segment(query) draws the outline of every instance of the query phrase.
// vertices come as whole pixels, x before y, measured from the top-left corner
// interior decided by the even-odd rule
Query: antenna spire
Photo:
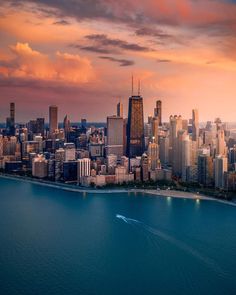
[[[140,97],[140,88],[141,90],[140,82],[140,78],[138,81],[138,94]]]
[[[133,73],[132,76],[132,93],[131,93],[133,97],[133,81],[134,83],[133,78]]]

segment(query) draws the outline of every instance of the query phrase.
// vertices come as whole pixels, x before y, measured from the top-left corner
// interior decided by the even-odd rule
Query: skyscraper
[[[188,169],[191,165],[191,146],[192,142],[189,136],[190,135],[186,135],[184,139],[183,138],[182,149],[182,158],[181,167],[182,169],[181,173],[181,177],[183,181],[187,181],[188,180],[188,176],[187,173]]]
[[[174,140],[173,156],[173,174],[177,176],[181,177],[182,171],[182,162],[183,164],[182,151],[185,138],[186,140],[187,135],[187,131],[182,129],[177,131],[177,136]]]
[[[173,166],[174,156],[174,149],[176,140],[178,135],[178,131],[181,130],[182,130],[182,117],[177,115],[173,116],[171,114],[170,119],[170,123],[169,140],[169,161]]]
[[[149,169],[148,161],[149,163],[148,157],[146,153],[143,153],[143,154],[141,158],[141,173],[142,181],[146,182],[147,181],[149,180],[149,171],[148,167]]]
[[[215,187],[218,188],[224,188],[224,173],[227,172],[228,168],[228,161],[227,157],[220,155],[218,155],[214,160],[214,173]]]
[[[114,154],[119,158],[122,156],[123,156],[123,150],[124,136],[123,132],[124,130],[123,123],[123,118],[121,117],[114,116],[110,116],[108,117],[107,118],[107,155]]]
[[[152,120],[152,133],[153,141],[156,143],[158,143],[158,135],[159,127],[158,129],[159,125],[159,121],[158,117],[154,117]]]
[[[227,151],[226,147],[225,138],[224,130],[223,129],[219,129],[221,130],[218,130],[217,134],[216,145],[216,155],[226,155],[226,151]]]
[[[49,130],[50,134],[53,134],[54,133],[57,128],[58,130],[58,107],[54,105],[51,105],[49,108]]]
[[[193,109],[192,112],[192,140],[194,141],[198,141],[199,133],[199,118],[198,111],[197,109]]]
[[[212,157],[206,154],[200,154],[198,157],[198,166],[197,164],[198,170],[198,182],[203,185],[207,185],[205,186],[211,185],[211,184],[213,180],[213,162]]]
[[[120,101],[117,105],[117,115],[118,117],[122,117],[123,119],[123,105]]]
[[[9,116],[6,120],[7,131],[8,135],[13,136],[15,135],[15,103],[11,102],[13,103],[10,103],[10,118]]]
[[[156,171],[154,170],[158,167],[159,153],[159,149],[158,144],[154,142],[150,142],[148,146],[148,156],[149,166],[149,170]]]
[[[63,126],[65,134],[66,141],[68,141],[69,134],[70,130],[70,120],[69,120],[67,115],[66,115],[63,122]]]
[[[40,135],[44,136],[44,127],[45,129],[44,125],[45,121],[44,118],[37,118],[36,121],[36,125],[37,133],[42,134]]]
[[[165,165],[166,164],[169,162],[169,137],[163,136],[164,137],[160,137],[160,144],[159,148],[160,154],[160,159],[161,163]]]
[[[159,125],[162,125],[162,104],[161,100],[157,100],[159,101],[156,101],[156,108],[154,110],[154,116],[158,118],[159,122]]]
[[[140,95],[136,96],[132,95],[129,99],[128,121],[127,128],[127,156],[131,158],[137,156],[142,156],[144,149],[144,127],[143,106],[143,99]]]

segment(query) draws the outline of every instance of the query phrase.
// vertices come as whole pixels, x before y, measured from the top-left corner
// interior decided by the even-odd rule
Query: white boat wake
[[[187,253],[191,255],[202,262],[206,265],[211,269],[218,273],[220,275],[226,278],[227,274],[213,259],[212,259],[203,255],[198,251],[185,243],[157,229],[151,227],[138,220],[130,218],[128,218],[122,215],[118,214],[116,214],[116,218],[117,218],[125,222],[126,224],[135,225],[139,226],[146,231],[168,242]]]
[[[134,219],[128,218],[122,215],[118,214],[116,214],[116,218],[123,220],[125,223],[129,223],[133,222],[138,223],[142,223],[139,221]]]

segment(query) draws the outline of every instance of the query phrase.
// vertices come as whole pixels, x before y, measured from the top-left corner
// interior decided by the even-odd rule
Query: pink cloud
[[[85,83],[94,77],[94,71],[90,60],[77,54],[62,53],[58,51],[51,57],[48,55],[32,49],[28,43],[18,43],[10,48],[13,54],[13,58],[6,61],[2,60],[1,62],[0,72],[4,77],[13,78],[24,78],[40,80],[48,80],[64,82],[69,83]]]

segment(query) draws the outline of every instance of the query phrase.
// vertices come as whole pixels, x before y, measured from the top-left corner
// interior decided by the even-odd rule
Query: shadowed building
[[[143,98],[139,95],[135,96],[131,96],[129,99],[128,121],[127,128],[127,156],[130,158],[138,156],[142,156],[144,149],[144,127],[143,106]]]
[[[49,128],[50,134],[53,134],[58,128],[58,107],[54,105],[53,105],[49,107]]]
[[[156,108],[154,110],[154,117],[158,118],[159,124],[160,127],[162,124],[162,104],[161,100],[157,100],[159,101],[156,101]]]
[[[10,103],[10,118],[9,116],[6,120],[7,132],[8,135],[13,136],[15,135],[15,103]]]
[[[212,184],[213,180],[213,162],[212,157],[209,156],[205,154],[200,154],[198,157],[198,182],[203,185],[207,186]]]
[[[199,118],[198,111],[197,109],[193,109],[192,112],[192,140],[194,141],[198,141],[199,133]]]

